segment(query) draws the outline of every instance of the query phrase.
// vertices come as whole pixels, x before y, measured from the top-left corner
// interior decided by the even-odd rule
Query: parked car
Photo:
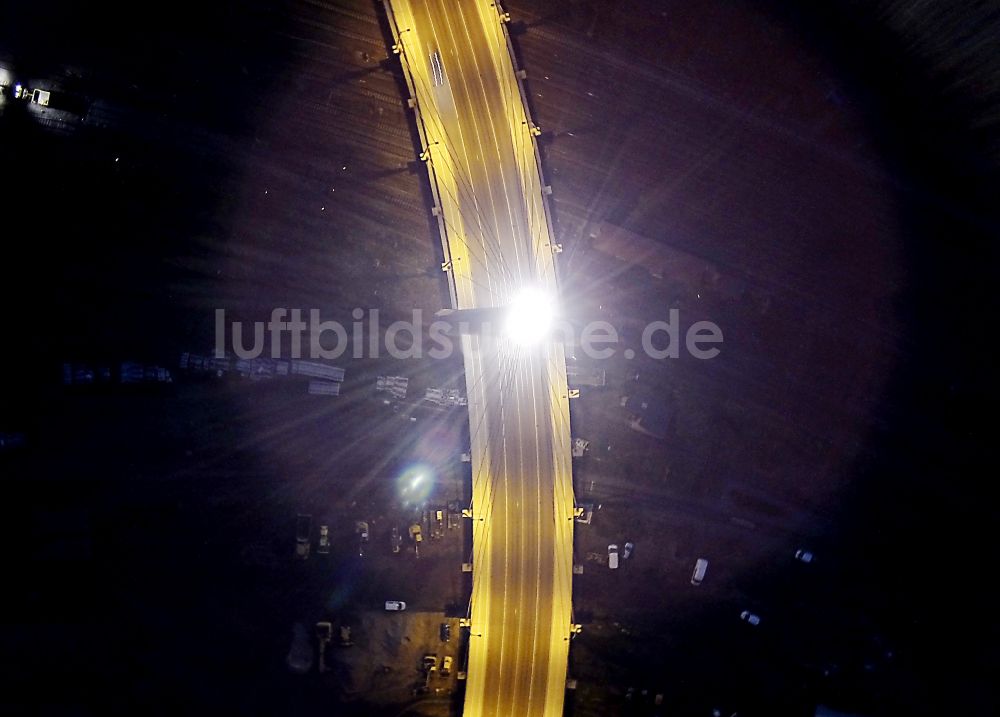
[[[286,663],[290,671],[299,674],[304,674],[310,671],[314,662],[314,651],[307,631],[303,623],[294,623],[293,628],[292,642],[286,658]]]
[[[707,571],[708,563],[708,559],[700,558],[696,560],[690,583],[695,586],[699,586],[703,581]]]
[[[800,561],[804,563],[812,563],[814,556],[812,552],[804,549],[798,549],[794,555],[795,559]]]
[[[17,448],[24,445],[25,441],[25,435],[22,433],[0,433],[0,450],[11,449]]]
[[[443,658],[440,674],[443,678],[450,674],[453,661],[452,656],[448,655]]]
[[[439,629],[439,637],[442,642],[449,642],[451,635],[451,630],[449,622],[441,622]]]
[[[760,624],[760,618],[757,614],[753,613],[748,610],[741,611],[740,617],[742,620],[753,626],[756,626]]]
[[[422,530],[420,524],[414,522],[409,528],[409,534],[411,539],[416,543],[422,542]]]
[[[634,549],[634,544],[630,541],[625,543],[624,548],[622,555],[622,559],[629,559]]]
[[[397,526],[393,526],[391,530],[391,535],[390,540],[392,553],[396,554],[400,553],[402,540]]]
[[[576,522],[587,524],[591,524],[595,507],[593,503],[582,503],[577,506],[583,509],[581,514],[576,517]]]
[[[319,536],[317,548],[317,554],[328,554],[330,547],[328,525],[321,525],[319,528]]]
[[[333,631],[332,623],[326,621],[316,622],[315,631],[317,639],[321,644],[321,650],[325,647],[325,643],[329,643],[332,639]]]
[[[311,516],[307,514],[298,514],[296,524],[296,544],[295,553],[298,558],[304,560],[309,557],[311,545]]]
[[[66,385],[89,385],[94,383],[95,377],[94,371],[89,367],[85,365],[75,365],[67,363],[63,365],[63,383]]]
[[[608,565],[610,569],[617,569],[619,566],[619,561],[618,544],[608,544]]]
[[[385,603],[385,611],[402,611],[406,609],[406,601],[387,600]]]
[[[359,556],[364,556],[367,544],[369,540],[369,524],[365,521],[356,521],[356,532],[358,536],[358,552]]]

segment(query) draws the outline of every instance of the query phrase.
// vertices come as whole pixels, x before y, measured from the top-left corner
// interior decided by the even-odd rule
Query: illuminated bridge
[[[562,716],[571,630],[573,500],[568,395],[563,346],[555,341],[529,341],[499,332],[462,336],[469,407],[472,460],[473,585],[470,615],[469,656],[464,715]],[[428,167],[454,309],[518,306],[529,315],[545,312],[545,303],[557,299],[553,238],[535,140],[536,130],[528,115],[501,8],[484,0],[385,0],[396,53],[400,56],[422,145],[420,157]]]

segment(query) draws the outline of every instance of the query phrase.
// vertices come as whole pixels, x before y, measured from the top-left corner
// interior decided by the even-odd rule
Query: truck
[[[428,388],[425,392],[424,400],[442,407],[447,407],[466,406],[468,402],[466,397],[462,395],[457,389],[433,388]]]
[[[344,369],[321,363],[296,360],[291,360],[291,374],[296,375],[336,382],[343,382],[345,374]]]
[[[172,383],[172,377],[169,370],[162,367],[151,365],[145,365],[135,362],[126,361],[121,363],[120,370],[120,380],[122,384],[147,383]]]

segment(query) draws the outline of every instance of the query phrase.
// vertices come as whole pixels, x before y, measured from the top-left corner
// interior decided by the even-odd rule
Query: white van
[[[608,564],[610,569],[617,569],[619,566],[619,561],[618,544],[608,544]]]
[[[691,580],[692,585],[697,586],[701,584],[707,571],[708,564],[708,560],[703,558],[696,559],[696,561]]]

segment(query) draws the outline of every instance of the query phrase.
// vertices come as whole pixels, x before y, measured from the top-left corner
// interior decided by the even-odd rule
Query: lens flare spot
[[[396,481],[398,496],[404,505],[412,506],[421,505],[427,500],[434,486],[436,476],[432,468],[424,464],[416,464],[408,467],[401,472]]]

